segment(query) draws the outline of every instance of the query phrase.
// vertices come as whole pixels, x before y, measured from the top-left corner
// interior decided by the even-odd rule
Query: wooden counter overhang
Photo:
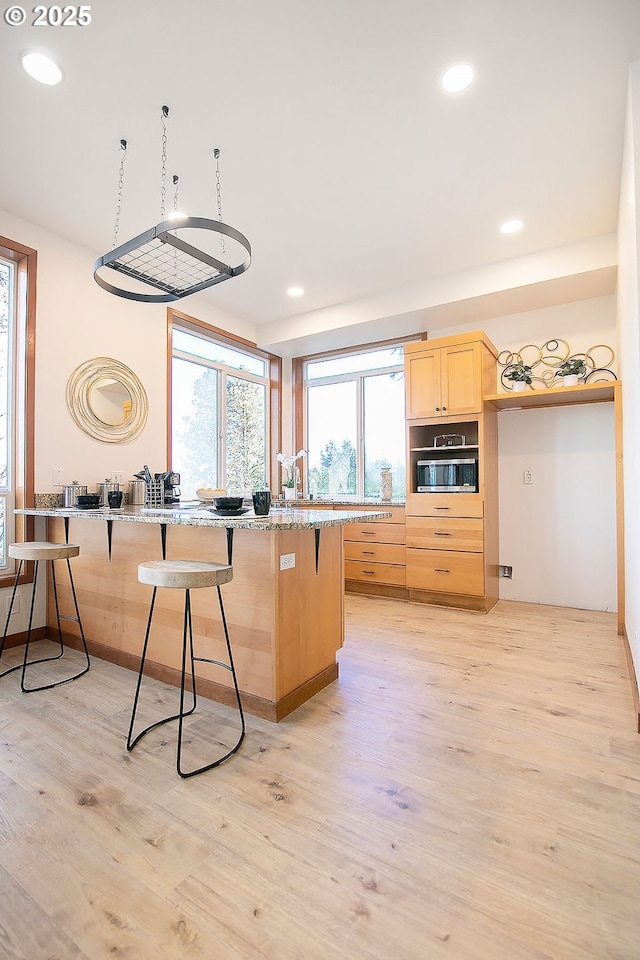
[[[343,600],[344,593],[342,527],[353,522],[389,518],[389,511],[272,509],[268,517],[255,517],[252,512],[236,518],[218,517],[205,509],[166,508],[162,513],[133,507],[120,510],[24,509],[15,512],[47,519],[47,540],[54,542],[74,542],[81,548],[72,566],[85,634],[92,654],[133,670],[138,670],[151,590],[137,581],[137,563],[165,557],[233,563],[234,579],[222,588],[226,614],[243,704],[248,712],[273,721],[280,720],[338,677],[336,651],[342,646],[344,631]],[[175,686],[179,684],[183,607],[183,591],[160,590],[157,597],[147,674]],[[223,636],[217,604],[211,590],[192,591],[195,654],[223,659]],[[203,664],[197,688],[205,696],[231,705],[233,694],[221,669]],[[57,584],[63,613],[72,599],[62,576]],[[56,621],[49,590],[47,623],[50,630]],[[281,557],[294,554],[295,566],[281,570]],[[75,646],[76,635],[66,637]]]

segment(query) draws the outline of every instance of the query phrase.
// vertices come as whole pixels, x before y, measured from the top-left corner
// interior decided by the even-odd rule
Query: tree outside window
[[[391,468],[393,497],[405,496],[405,415],[403,346],[319,358],[305,362],[305,414],[306,434],[305,443],[308,453],[308,489],[311,494],[336,499],[340,497],[379,497],[382,468]]]
[[[172,469],[181,473],[181,491],[184,498],[195,499],[198,487],[224,488],[229,495],[249,495],[253,490],[266,484],[268,457],[267,425],[268,409],[268,380],[265,360],[201,335],[178,329],[174,330],[172,372]]]

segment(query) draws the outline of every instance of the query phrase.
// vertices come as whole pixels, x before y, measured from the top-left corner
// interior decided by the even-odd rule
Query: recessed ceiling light
[[[61,82],[63,78],[63,74],[61,68],[49,57],[43,54],[35,52],[27,52],[22,55],[21,59],[22,65],[27,73],[34,79],[46,85],[55,85]]]
[[[448,68],[443,75],[441,80],[441,84],[444,90],[448,92],[459,92],[466,88],[472,81],[474,77],[474,69],[469,63],[457,63]]]
[[[500,231],[504,234],[509,234],[517,232],[523,227],[523,221],[518,219],[514,219],[504,222],[500,227]]]
[[[297,286],[293,286],[287,289],[287,294],[291,297],[301,297],[304,293],[304,288]]]

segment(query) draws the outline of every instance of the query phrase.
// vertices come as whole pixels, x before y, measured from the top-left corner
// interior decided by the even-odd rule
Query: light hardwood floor
[[[360,597],[346,597],[346,643],[340,655],[340,679],[278,725],[249,716],[246,742],[226,765],[186,782],[177,778],[174,725],[150,733],[129,756],[124,748],[135,675],[99,660],[84,678],[51,691],[22,696],[16,675],[0,680],[0,957],[15,960],[174,960],[325,960],[637,960],[640,954],[640,738],[635,732],[631,691],[615,615],[502,602],[487,616]],[[229,728],[230,710],[203,699],[199,718],[189,724],[189,748],[206,757],[195,738]],[[177,691],[150,680],[145,710],[169,710]]]

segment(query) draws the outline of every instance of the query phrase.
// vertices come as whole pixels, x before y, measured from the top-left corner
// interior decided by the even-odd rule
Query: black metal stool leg
[[[190,601],[188,596],[185,600],[185,629],[183,637],[183,683],[186,657],[187,605],[188,607],[188,620],[192,666],[194,661],[216,664],[230,671],[232,675],[237,704],[241,722],[241,729],[239,737],[233,747],[221,757],[213,762],[187,772],[182,769],[182,716],[180,719],[177,756],[177,772],[184,779],[217,767],[235,753],[239,748],[245,736],[245,722],[235,670],[220,587],[218,584],[217,589],[223,629],[229,662],[226,664],[216,660],[200,657],[194,657],[191,624],[191,616]],[[195,690],[195,677],[194,679],[194,692]]]
[[[10,600],[2,639],[0,643],[0,658],[2,657],[7,635],[15,597],[24,561],[20,560],[18,566],[14,581],[12,592]],[[0,678],[22,667],[21,663],[16,665],[0,673]]]
[[[132,740],[133,731],[147,652],[155,603],[157,590],[154,586],[152,594],[148,619],[133,705],[127,741],[127,750],[131,751],[143,736],[153,729],[168,722],[181,719],[181,715],[188,716],[194,712],[196,708],[195,679],[195,669],[192,661],[193,706],[187,711],[183,711],[183,691],[181,694],[180,713],[159,720],[151,724],[144,729]],[[184,661],[183,663],[182,689],[184,686]]]
[[[60,653],[54,658],[57,659],[63,656],[64,650],[60,617],[58,595],[55,568],[55,562],[51,561],[52,580],[57,624],[58,641],[60,648]]]
[[[28,658],[35,601],[39,561],[36,560],[34,564],[34,571],[32,591],[29,618],[25,648],[21,674],[21,690],[26,693],[24,682]]]
[[[80,676],[89,670],[90,666],[90,659],[85,636],[81,620],[73,577],[70,562],[68,558],[66,560],[68,571],[73,601],[82,642],[86,660],[86,669],[76,676]]]
[[[217,590],[222,622],[229,660],[230,671],[232,675],[238,708],[241,719],[242,734],[233,752],[238,749],[245,734],[245,720],[240,695],[230,642],[220,586],[218,585]]]
[[[85,674],[90,668],[90,659],[80,615],[74,583],[69,559],[67,558],[67,567],[76,616],[66,616],[60,613],[55,566],[55,561],[51,559],[52,569],[52,581],[56,613],[58,640],[60,647],[60,652],[56,655],[29,661],[28,656],[35,599],[38,565],[40,561],[35,561],[33,586],[28,631],[21,677],[21,690],[25,693],[31,693],[51,689],[77,679]],[[26,668],[37,664],[50,662],[62,658],[64,654],[64,644],[61,623],[63,619],[78,623],[80,631],[86,662],[82,669],[72,675],[48,684],[31,687],[25,686]]]

